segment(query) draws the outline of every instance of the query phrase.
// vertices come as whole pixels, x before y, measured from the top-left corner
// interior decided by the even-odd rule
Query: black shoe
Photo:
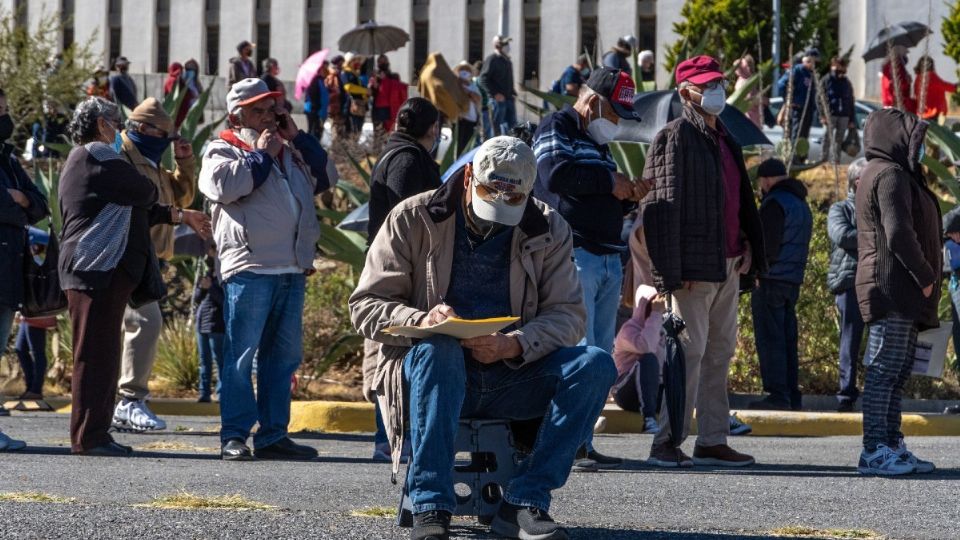
[[[79,452],[78,455],[104,457],[129,457],[133,452],[131,447],[119,444],[115,442],[111,442],[85,451]]]
[[[623,459],[621,458],[603,455],[595,450],[587,452],[587,458],[595,462],[600,469],[615,469],[621,467],[623,464]]]
[[[854,400],[849,399],[845,399],[840,401],[837,408],[837,412],[844,413],[854,412]]]
[[[202,395],[198,398],[197,403],[210,403],[212,398],[208,395]]]
[[[514,539],[549,540],[567,540],[568,536],[565,530],[551,518],[547,512],[531,507],[521,507],[503,501],[491,525],[491,532],[504,537]]]
[[[769,396],[762,399],[754,401],[748,404],[748,409],[753,410],[765,410],[788,411],[792,410],[790,404],[778,402],[772,399]]]
[[[221,450],[221,457],[223,460],[236,461],[250,461],[254,459],[250,449],[241,439],[231,439],[222,445]]]
[[[0,405],[0,417],[5,417],[10,416],[10,414],[8,410],[1,404]]]
[[[312,447],[294,443],[289,437],[286,437],[266,447],[255,450],[255,456],[259,459],[290,460],[310,460],[318,457],[318,451]]]
[[[444,511],[438,510],[436,511],[430,511],[414,514],[413,519],[413,527],[411,533],[411,540],[449,540],[449,528],[451,517],[451,513]]]
[[[945,407],[944,414],[948,414],[955,415],[960,414],[960,405],[955,405],[951,406]]]

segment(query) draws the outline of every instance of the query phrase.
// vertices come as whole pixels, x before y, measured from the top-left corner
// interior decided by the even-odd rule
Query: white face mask
[[[708,89],[700,95],[702,97],[700,105],[701,109],[708,114],[716,116],[722,112],[726,104],[726,96],[725,91],[722,86],[718,85],[711,89]]]
[[[471,78],[471,73],[467,71],[460,71],[459,74],[460,79],[465,80],[470,80]]]
[[[612,141],[639,141],[640,128],[640,122],[633,120],[619,119],[619,123],[615,123],[601,116],[590,121],[587,127],[587,132],[594,141],[602,145],[607,144]],[[602,115],[603,100],[600,103],[600,110]]]

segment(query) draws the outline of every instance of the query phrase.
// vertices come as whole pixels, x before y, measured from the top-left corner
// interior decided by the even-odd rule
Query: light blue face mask
[[[112,146],[115,151],[119,154],[121,152],[123,140],[119,131],[115,131],[115,139]]]
[[[922,162],[922,161],[926,154],[925,147],[925,143],[921,143],[919,150],[918,162]]]

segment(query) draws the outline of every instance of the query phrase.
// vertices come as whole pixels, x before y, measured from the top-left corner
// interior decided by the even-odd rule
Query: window
[[[426,20],[414,22],[413,31],[413,60],[414,78],[418,77],[419,73],[426,61],[429,50],[429,22]]]
[[[468,61],[472,63],[483,60],[483,46],[484,40],[483,36],[484,28],[484,22],[482,18],[478,20],[470,20],[468,27],[468,52],[467,57]]]
[[[219,25],[208,25],[206,29],[206,73],[209,75],[218,75],[219,51]]]
[[[112,67],[113,63],[121,54],[122,26],[122,2],[119,0],[110,0],[108,13],[109,33],[109,57],[110,67]]]
[[[640,18],[638,26],[638,44],[639,50],[647,50],[656,51],[656,17],[651,18]]]
[[[358,23],[361,24],[375,19],[375,10],[376,4],[375,0],[359,0],[358,19]]]
[[[270,23],[264,24],[257,24],[256,33],[255,63],[258,73],[262,66],[262,62],[270,56]]]
[[[308,24],[308,52],[311,54],[322,49],[322,22],[312,22]]]
[[[581,17],[581,45],[580,52],[585,51],[593,58],[598,58],[600,51],[596,51],[598,28],[598,21],[596,17]]]
[[[121,55],[121,44],[122,32],[120,27],[110,29],[109,59],[111,67],[116,59]]]
[[[28,23],[28,4],[27,0],[15,0],[14,4],[15,26],[22,28],[26,28]]]
[[[311,10],[314,9],[322,9],[323,4],[322,0],[308,0],[307,7],[307,8]]]
[[[170,62],[169,56],[170,34],[169,26],[158,26],[157,33],[157,37],[158,41],[157,46],[157,62],[156,71],[161,73],[166,72]]]
[[[208,17],[211,12],[218,14],[220,7],[220,0],[205,0],[205,9],[208,13]]]
[[[523,70],[523,81],[531,81],[537,79],[539,70],[540,48],[540,18],[528,18],[524,20],[524,47]]]
[[[61,23],[63,27],[62,42],[62,49],[67,49],[74,43],[74,11],[75,7],[74,0],[61,0],[61,8],[60,13],[61,19]]]

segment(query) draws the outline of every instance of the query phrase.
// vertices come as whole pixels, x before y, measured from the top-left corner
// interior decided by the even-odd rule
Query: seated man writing
[[[566,539],[568,534],[548,516],[552,490],[564,485],[577,449],[590,432],[617,373],[611,357],[599,348],[574,346],[585,333],[585,308],[573,258],[571,229],[558,214],[530,196],[537,172],[533,151],[519,139],[501,135],[483,143],[461,177],[452,178],[440,188],[405,200],[392,211],[371,246],[360,281],[349,302],[353,324],[363,337],[383,343],[374,381],[392,443],[394,475],[398,470],[404,430],[409,429],[413,453],[407,481],[414,510],[413,540],[449,539],[450,516],[456,505],[452,476],[459,417],[516,419],[544,418],[533,449],[505,490],[504,501],[491,526],[494,533],[510,538]],[[461,341],[443,335],[415,341],[385,333],[387,327],[408,325],[431,326],[451,317],[475,319],[510,315],[521,319],[500,333]]]

